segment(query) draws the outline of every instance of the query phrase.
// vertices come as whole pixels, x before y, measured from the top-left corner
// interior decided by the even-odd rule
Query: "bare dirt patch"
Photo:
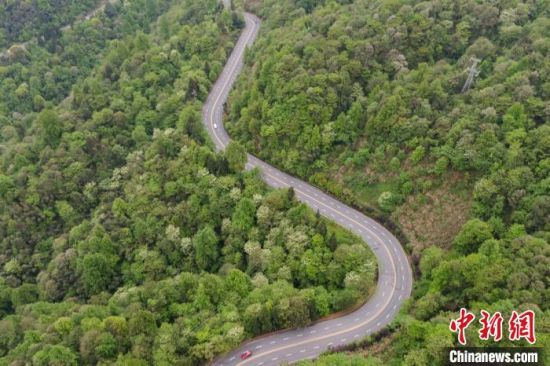
[[[460,173],[452,173],[440,187],[433,189],[426,193],[410,196],[402,206],[397,209],[393,215],[395,220],[399,222],[410,241],[413,252],[417,253],[429,246],[438,246],[444,248],[450,248],[452,241],[462,226],[468,219],[472,202],[471,189],[464,187],[457,188],[464,178]]]

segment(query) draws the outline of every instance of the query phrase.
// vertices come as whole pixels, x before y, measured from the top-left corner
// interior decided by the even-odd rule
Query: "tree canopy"
[[[368,347],[367,353],[377,357],[359,364],[431,365],[438,363],[436,347],[452,345],[447,323],[460,307],[506,312],[514,308],[535,310],[540,325],[548,322],[549,286],[549,164],[550,102],[548,48],[550,36],[547,6],[535,2],[507,1],[482,2],[471,0],[446,1],[378,0],[333,1],[265,0],[244,2],[246,8],[264,17],[260,37],[246,59],[245,69],[230,96],[228,130],[249,152],[313,183],[373,215],[410,240],[407,246],[418,274],[412,301],[392,328],[385,345]],[[320,359],[316,364],[354,364],[358,359],[333,356]],[[473,84],[463,91],[473,59],[479,59]],[[547,329],[541,325],[540,345],[548,344]]]
[[[3,95],[0,117],[0,365],[24,363],[40,365],[151,364],[199,365],[259,333],[305,324],[356,303],[369,294],[376,276],[374,256],[360,239],[322,219],[294,199],[293,190],[269,190],[256,171],[243,171],[246,151],[238,144],[232,144],[225,153],[216,153],[201,124],[201,105],[232,49],[243,24],[240,15],[224,9],[216,0],[156,1],[143,0],[106,8],[104,13],[63,33],[62,47],[51,51],[38,44],[31,46],[29,59],[9,61],[1,67]],[[52,69],[37,80],[32,72]],[[56,78],[69,70],[66,80]]]

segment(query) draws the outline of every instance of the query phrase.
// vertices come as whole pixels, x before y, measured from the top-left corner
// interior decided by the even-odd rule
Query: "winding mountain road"
[[[356,210],[342,203],[305,182],[293,177],[262,161],[252,155],[248,155],[247,170],[259,168],[266,183],[275,188],[293,187],[297,199],[306,203],[314,210],[360,236],[370,247],[376,255],[379,271],[377,288],[375,293],[365,304],[355,311],[342,317],[319,322],[308,327],[274,333],[246,342],[238,348],[214,361],[214,365],[221,366],[236,365],[240,366],[249,365],[268,366],[287,362],[291,363],[299,360],[315,358],[330,347],[351,343],[377,331],[392,321],[403,303],[410,295],[412,286],[412,273],[405,252],[396,238],[380,224]],[[223,150],[231,140],[223,126],[223,106],[234,83],[243,66],[243,57],[246,48],[252,45],[259,31],[260,21],[254,14],[245,13],[245,27],[219,78],[215,84],[203,108],[203,122],[218,150]],[[240,360],[240,354],[247,350],[251,351],[253,355],[244,360]]]

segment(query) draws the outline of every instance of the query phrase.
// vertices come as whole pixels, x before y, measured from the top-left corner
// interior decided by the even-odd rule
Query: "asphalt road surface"
[[[249,154],[246,169],[259,168],[266,183],[275,188],[294,187],[296,197],[307,204],[314,210],[358,235],[369,245],[377,257],[379,272],[376,292],[366,303],[357,310],[345,316],[320,322],[308,327],[280,332],[261,337],[245,343],[236,349],[216,360],[213,364],[218,366],[239,365],[253,365],[264,366],[315,358],[329,348],[354,342],[384,327],[394,318],[403,302],[410,296],[412,284],[412,273],[405,253],[397,239],[381,225],[358,211],[342,203],[318,189],[277,169]],[[243,56],[246,48],[252,45],[258,33],[261,20],[252,14],[245,13],[246,25],[233,51],[209,96],[203,110],[203,122],[218,150],[223,150],[231,140],[223,126],[223,106],[234,83],[243,66]],[[245,360],[240,360],[240,355],[248,349],[253,354]]]

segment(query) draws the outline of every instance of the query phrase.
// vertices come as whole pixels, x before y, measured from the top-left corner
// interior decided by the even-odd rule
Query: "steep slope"
[[[136,32],[117,42],[112,42],[86,78],[77,79],[69,101],[24,114],[20,125],[4,124],[0,163],[0,365],[26,363],[35,365],[152,364],[200,365],[248,338],[264,332],[304,324],[353,305],[372,292],[377,270],[375,257],[360,238],[326,220],[294,199],[292,189],[269,190],[256,171],[244,171],[245,158],[238,146],[222,154],[216,153],[201,125],[201,107],[227,59],[244,21],[237,13],[223,10],[216,0],[178,2],[150,27],[151,33]]]
[[[268,1],[245,1],[247,7],[264,18],[263,30],[248,57],[243,75],[229,99],[227,128],[230,136],[243,144],[252,153],[287,172],[295,174],[370,213],[386,217],[385,223],[396,222],[408,237],[420,278],[409,313],[391,329],[396,332],[385,340],[384,362],[434,363],[438,355],[433,337],[440,337],[439,347],[455,342],[448,328],[448,320],[459,307],[508,311],[515,308],[536,310],[539,319],[547,319],[549,298],[549,192],[548,105],[548,9],[538,3],[457,1]],[[475,65],[473,83],[467,83],[469,66]],[[549,341],[543,326],[541,344]]]
[[[348,228],[367,243],[376,255],[379,268],[377,289],[374,295],[356,311],[341,317],[317,323],[313,326],[285,332],[281,332],[244,344],[216,362],[220,365],[247,364],[275,365],[286,361],[290,362],[318,355],[335,345],[346,344],[372,333],[391,322],[401,306],[411,293],[412,277],[407,258],[398,240],[380,224],[310,185],[286,174],[251,155],[247,155],[246,169],[260,169],[264,181],[274,188],[291,188],[298,199],[304,202],[320,214]],[[245,13],[246,27],[206,102],[203,111],[203,123],[219,150],[227,147],[227,155],[237,147],[230,140],[223,126],[223,107],[233,83],[242,68],[243,58],[246,47],[252,44],[258,32],[260,21],[257,17],[249,13]],[[239,355],[251,347],[255,350],[253,356],[244,361],[240,361]],[[357,263],[359,274],[366,264]],[[304,324],[291,324],[292,329]]]
[[[15,43],[25,42],[34,37],[41,37],[42,41],[46,41],[59,36],[60,28],[73,21],[76,17],[85,13],[97,7],[102,0],[82,0],[77,2],[65,0],[58,0],[42,2],[34,1],[36,2],[16,0],[17,1],[8,1],[0,3],[0,49]]]

